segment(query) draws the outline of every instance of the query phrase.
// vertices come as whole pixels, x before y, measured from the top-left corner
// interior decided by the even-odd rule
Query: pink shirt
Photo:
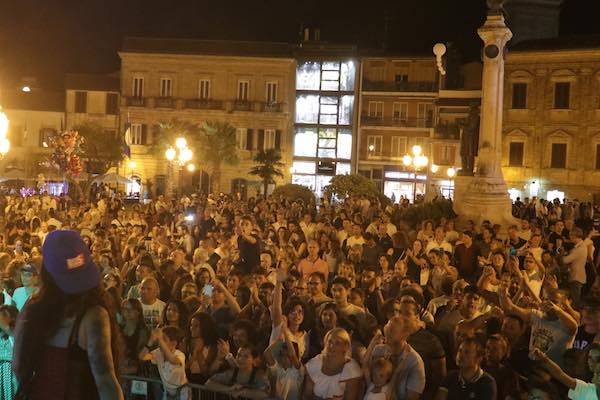
[[[324,275],[326,280],[328,279],[329,270],[327,262],[320,258],[317,258],[313,263],[307,258],[301,260],[298,266],[298,270],[302,275],[303,279],[308,279],[309,275],[314,272],[319,272]]]

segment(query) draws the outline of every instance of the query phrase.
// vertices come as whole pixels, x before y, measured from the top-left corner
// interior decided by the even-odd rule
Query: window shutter
[[[147,143],[147,137],[148,135],[147,130],[147,126],[146,124],[142,124],[141,135],[141,143],[142,145],[146,145]]]
[[[253,149],[253,139],[254,135],[253,133],[253,129],[247,129],[246,136],[247,134],[246,143],[246,150],[252,151]]]
[[[275,135],[275,149],[280,150],[281,148],[281,130],[276,130]]]
[[[260,150],[264,150],[264,141],[265,133],[264,129],[259,129],[258,132],[258,137],[257,150],[262,151]]]

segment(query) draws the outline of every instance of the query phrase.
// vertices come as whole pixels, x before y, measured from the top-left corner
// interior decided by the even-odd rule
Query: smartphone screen
[[[203,295],[208,297],[212,297],[214,286],[210,284],[208,284],[204,286],[203,291]]]

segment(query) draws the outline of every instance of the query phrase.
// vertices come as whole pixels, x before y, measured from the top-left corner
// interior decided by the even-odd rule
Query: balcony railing
[[[175,108],[175,99],[171,97],[157,97],[156,96],[154,105],[158,108]]]
[[[219,100],[203,99],[189,99],[185,101],[185,107],[188,108],[194,109],[217,110],[223,110],[223,102]]]
[[[365,126],[399,127],[420,128],[430,128],[433,126],[433,122],[431,119],[421,118],[408,118],[404,119],[392,118],[386,118],[374,117],[366,115],[361,115],[361,124]]]
[[[436,82],[423,81],[421,82],[399,82],[377,81],[364,80],[362,90],[365,91],[375,91],[398,92],[434,92],[439,88]]]
[[[260,110],[264,112],[282,112],[282,103],[274,102],[263,102],[265,103],[261,103],[261,105]]]
[[[460,140],[461,130],[460,126],[455,123],[449,123],[445,124],[439,124],[435,127],[434,134],[434,138],[441,139]]]
[[[236,111],[251,111],[252,109],[252,104],[250,101],[236,100],[233,104],[233,109]]]
[[[145,107],[146,105],[146,100],[144,97],[140,97],[130,96],[125,98],[126,100],[126,105],[128,106],[141,107]]]

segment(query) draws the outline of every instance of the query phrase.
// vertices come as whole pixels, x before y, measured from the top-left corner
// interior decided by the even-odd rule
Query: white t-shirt
[[[170,395],[174,395],[179,387],[187,383],[187,378],[185,372],[185,355],[179,350],[174,350],[174,356],[180,361],[180,365],[171,364],[164,356],[163,351],[159,348],[152,351],[151,353],[153,357],[152,362],[153,364],[157,365],[163,386]],[[185,389],[181,391],[180,400],[189,400],[189,389]]]
[[[158,326],[160,322],[163,311],[165,307],[165,303],[160,299],[156,299],[156,301],[151,305],[147,305],[142,302],[142,306],[144,321],[147,327],[152,330]]]
[[[24,306],[26,302],[31,296],[31,295],[35,293],[35,288],[30,292],[29,293],[25,287],[20,287],[14,290],[13,294],[12,299],[18,311],[21,311]]]
[[[302,336],[290,335],[289,339],[292,343],[296,343],[298,347],[298,358],[302,360],[302,358],[309,347],[309,336],[307,332],[303,332]],[[272,327],[271,335],[270,336],[269,345],[275,342],[279,339],[281,335],[282,325],[281,324]]]
[[[345,364],[342,371],[338,374],[331,376],[326,375],[322,372],[323,360],[323,356],[319,354],[309,361],[306,365],[306,369],[308,374],[314,383],[313,394],[318,397],[325,399],[335,397],[342,397],[344,394],[346,382],[353,379],[362,377],[362,372],[358,363],[352,359]]]
[[[285,369],[276,362],[274,365],[269,367],[270,372],[275,379],[276,383],[275,389],[276,389],[275,395],[278,399],[285,400],[299,400],[301,397],[301,389],[304,376],[303,366],[300,370],[292,367]]]
[[[388,392],[389,394],[391,390],[391,387],[389,383],[385,385],[382,387],[380,392],[374,393],[373,390],[375,387],[373,383],[371,383],[368,387],[365,395],[362,400],[387,400],[388,396]]]
[[[575,389],[570,389],[568,393],[568,398],[575,400],[598,400],[597,391],[596,385],[592,383],[587,383],[580,380],[576,378],[576,385]]]

